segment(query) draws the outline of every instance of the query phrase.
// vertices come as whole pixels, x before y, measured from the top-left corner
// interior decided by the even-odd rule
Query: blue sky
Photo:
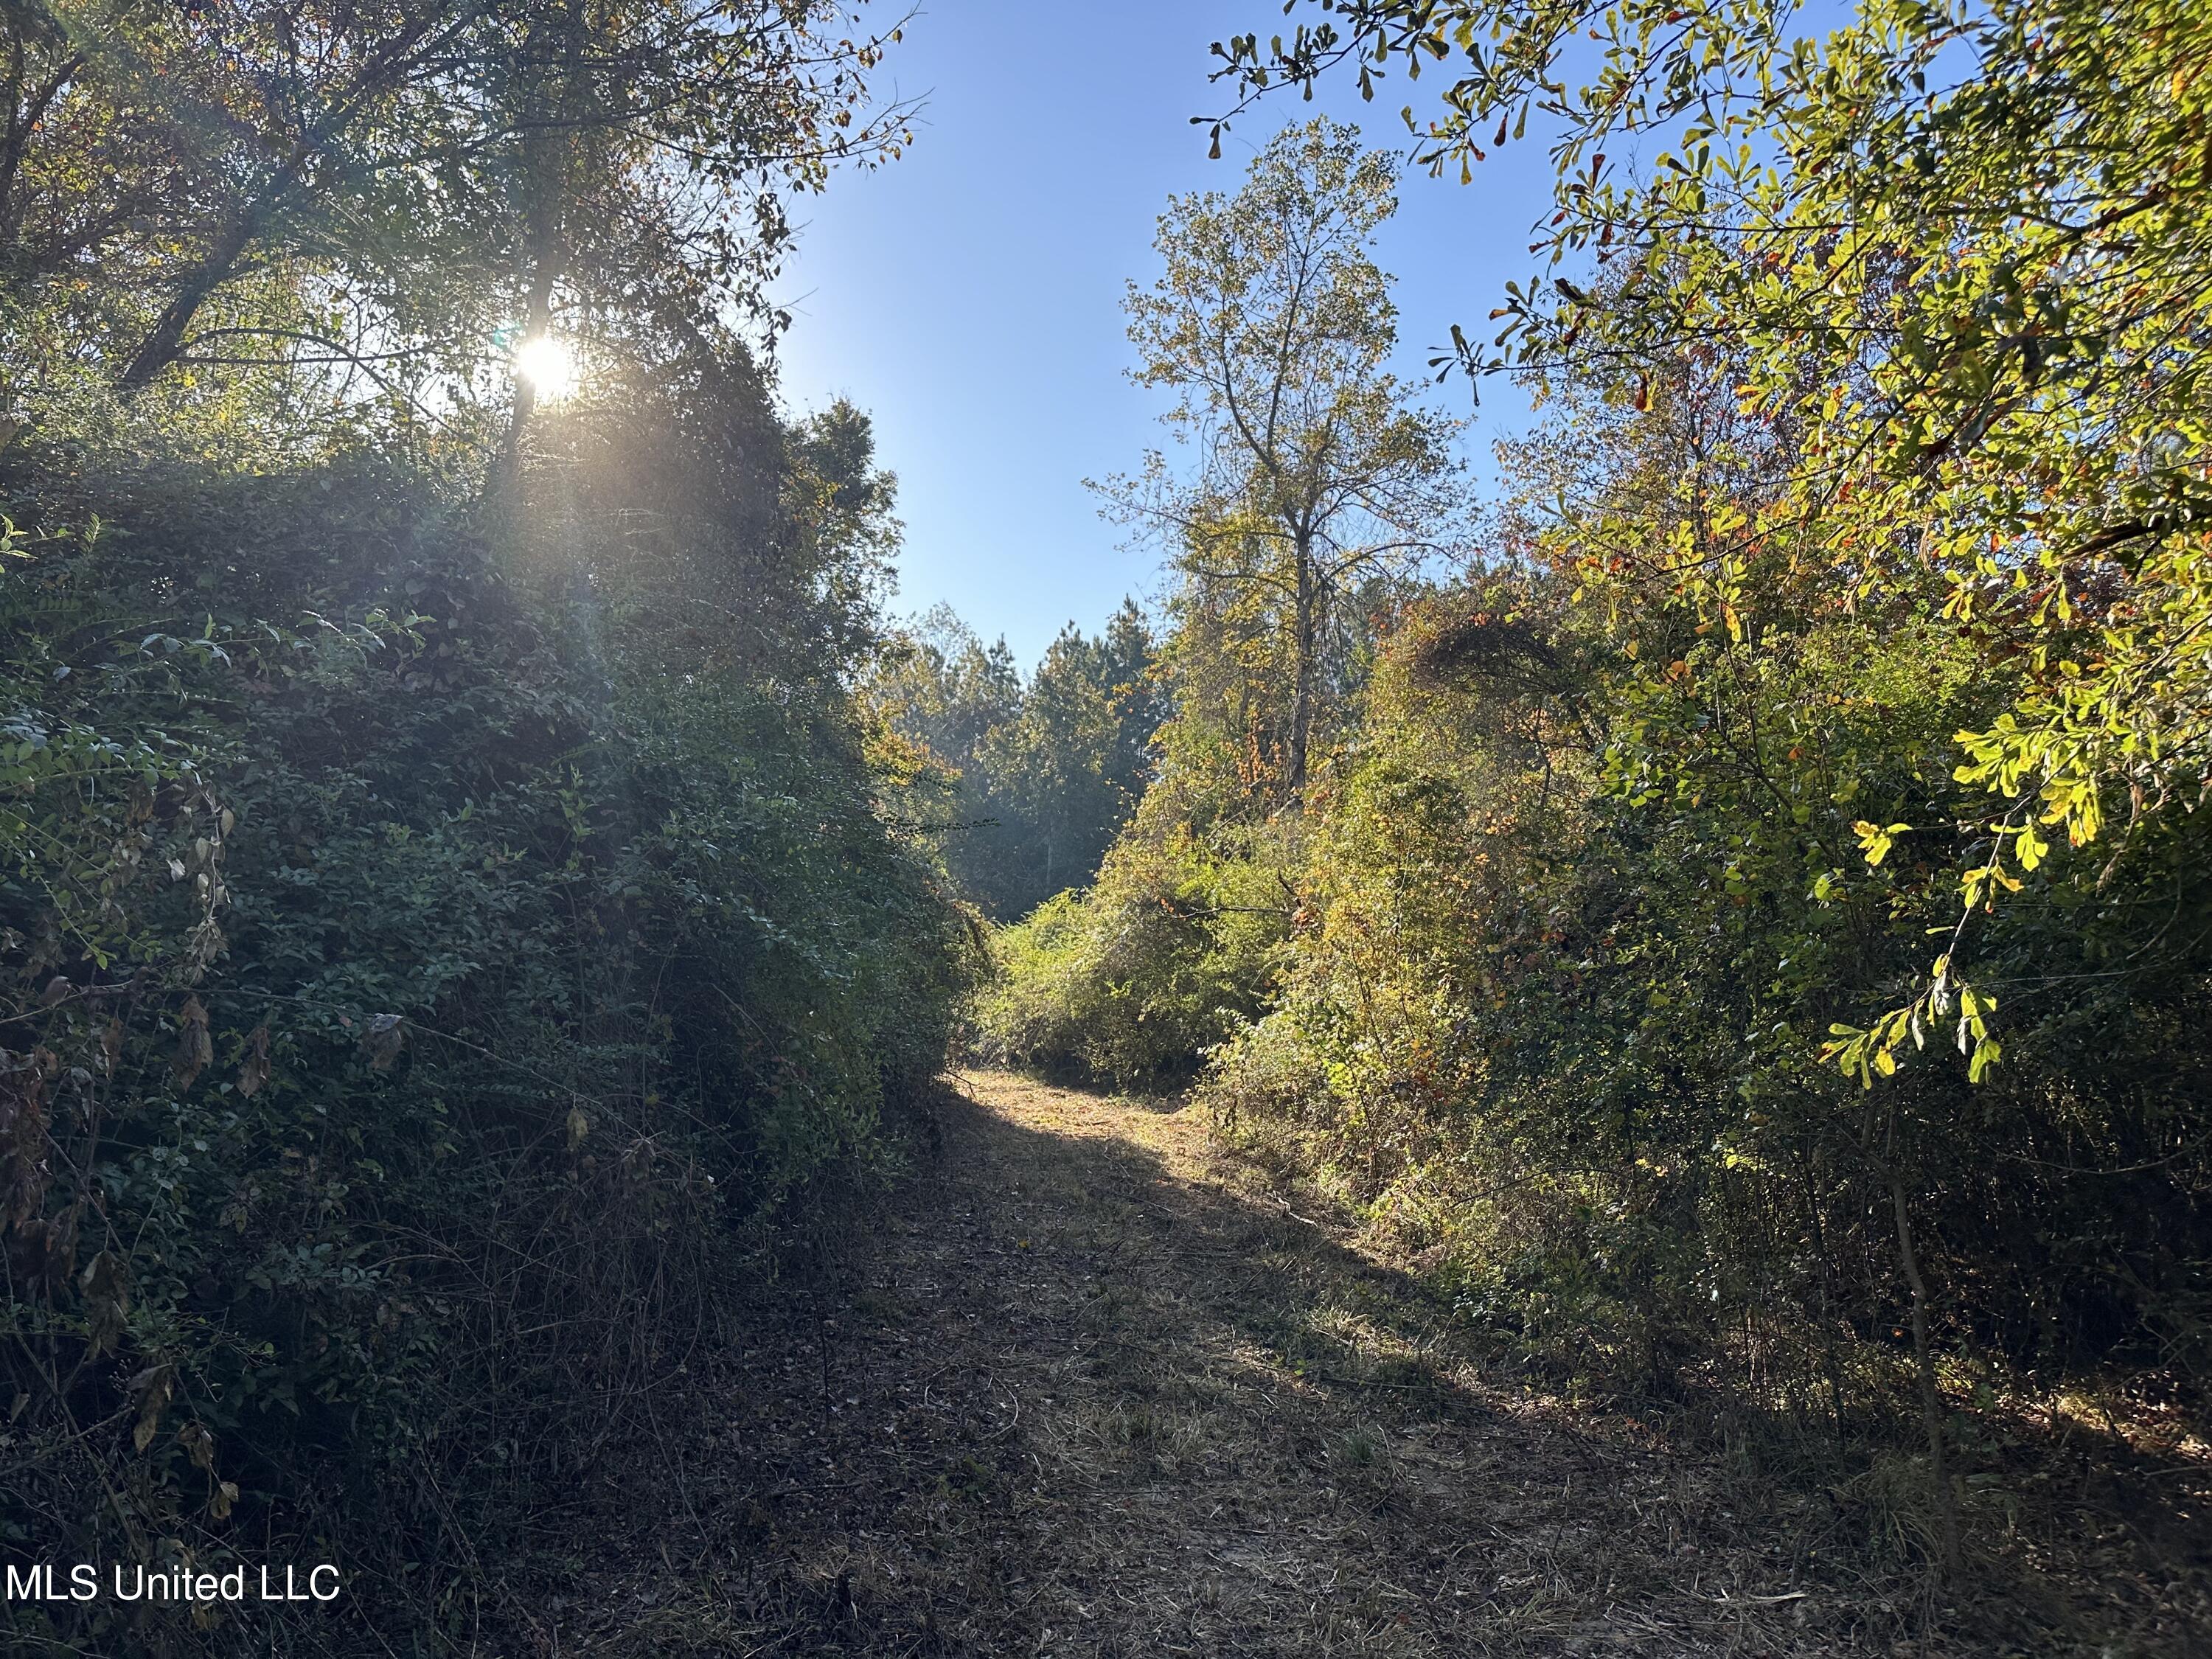
[[[884,89],[928,98],[910,154],[873,174],[845,173],[799,210],[806,229],[777,294],[797,316],[781,350],[782,393],[795,410],[845,395],[874,416],[881,461],[898,474],[907,536],[896,610],[910,614],[946,600],[988,640],[1003,635],[1026,664],[1068,620],[1091,629],[1128,592],[1144,599],[1158,591],[1157,553],[1121,547],[1127,532],[1101,520],[1081,479],[1135,468],[1145,449],[1164,442],[1155,396],[1131,385],[1120,303],[1127,279],[1151,279],[1155,220],[1172,192],[1236,187],[1252,150],[1279,126],[1321,110],[1358,122],[1370,143],[1402,145],[1402,82],[1364,106],[1347,82],[1310,106],[1284,97],[1243,118],[1214,163],[1191,116],[1221,106],[1206,78],[1212,40],[1283,25],[1275,0],[1127,0],[1109,8],[1057,0],[939,0],[914,21],[883,70]],[[1398,277],[1402,366],[1414,375],[1453,323],[1481,324],[1508,280],[1528,274],[1528,227],[1547,210],[1550,168],[1533,142],[1492,156],[1468,187],[1413,174],[1379,246],[1381,263]],[[1490,386],[1469,441],[1479,459],[1494,436],[1526,419],[1526,402],[1508,385]],[[1465,413],[1467,391],[1453,385],[1435,395]]]

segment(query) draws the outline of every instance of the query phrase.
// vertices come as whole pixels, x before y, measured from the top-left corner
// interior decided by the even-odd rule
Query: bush
[[[1938,823],[1970,816],[1948,800],[1948,738],[1976,717],[1991,678],[1953,631],[1907,614],[1871,630],[1856,619],[1808,617],[1726,664],[1692,635],[1665,642],[1663,610],[1631,611],[1656,673],[1609,647],[1605,615],[1539,579],[1438,599],[1415,613],[1370,691],[1362,738],[1315,798],[1296,928],[1271,1007],[1215,1054],[1202,1089],[1225,1126],[1280,1150],[1446,1267],[1467,1312],[1589,1381],[1668,1395],[1696,1382],[1826,1414],[1896,1399],[1911,1306],[1897,1252],[1897,1194],[1913,1218],[1939,1346],[2024,1372],[2151,1364],[2203,1381],[2206,1328],[2197,1277],[2212,1249],[2201,1206],[2206,951],[2205,813],[2144,825],[2120,860],[2044,873],[1983,936],[1990,971],[2021,986],[2002,1068],[1973,1087],[1945,1029],[1918,1062],[1870,1094],[1820,1060],[1829,1024],[1910,983],[1956,905],[1942,845],[1901,844],[1875,869],[1859,856],[1855,820]]]
[[[882,787],[840,685],[858,627],[848,561],[797,441],[739,501],[714,504],[641,544],[637,513],[579,464],[519,531],[416,466],[344,446],[299,465],[222,469],[57,447],[18,458],[6,485],[17,532],[0,592],[9,624],[1,755],[0,1182],[9,1281],[6,1561],[266,1558],[334,1551],[362,1605],[412,1608],[423,1630],[477,1618],[499,1583],[470,1565],[528,1545],[532,1492],[586,1466],[806,1195],[896,1158],[884,1113],[935,1075],[968,975],[969,924],[929,855],[878,810]],[[147,1647],[226,1638],[107,1603],[7,1613],[25,1638]],[[690,620],[730,577],[717,558],[748,572],[744,626],[709,632]],[[606,552],[603,510],[627,526],[629,559]]]
[[[1133,1085],[1169,1084],[1194,1075],[1206,1053],[1258,1012],[1267,1000],[1290,914],[1272,830],[1224,830],[1202,836],[1185,826],[1158,828],[1165,796],[1156,791],[1087,890],[1064,892],[996,937],[997,973],[977,1000],[978,1050],[984,1058],[1052,1073]]]

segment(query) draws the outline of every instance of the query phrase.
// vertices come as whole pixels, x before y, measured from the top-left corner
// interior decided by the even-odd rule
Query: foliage
[[[1667,608],[1621,595],[1617,614],[1575,595],[1570,574],[1537,562],[1436,597],[1410,614],[1365,700],[1360,748],[1316,795],[1296,930],[1273,1009],[1216,1060],[1206,1091],[1239,1132],[1281,1137],[1417,1248],[1447,1247],[1467,1310],[1556,1364],[1662,1397],[1719,1383],[1830,1415],[1860,1412],[1905,1380],[1895,1364],[1911,1300],[1896,1265],[1892,1183],[1909,1193],[1940,1344],[2051,1376],[2114,1361],[2202,1372],[2206,1326],[2193,1282],[2206,1256],[2199,1118],[2206,969],[2197,821],[2144,864],[2051,887],[1995,930],[2008,967],[2039,981],[2009,1078],[1972,1089],[1964,1057],[1947,1073],[1927,1068],[1876,1106],[1818,1061],[1831,1012],[1908,977],[1944,908],[1921,854],[1903,842],[1871,872],[1857,854],[1858,789],[1947,798],[1946,738],[1989,698],[1978,653],[1929,616],[1874,630],[1832,617],[1746,645],[1669,626]],[[2133,960],[2148,969],[2132,986],[2088,964]],[[1586,410],[1568,427],[1579,465],[1592,432]]]
[[[1165,421],[1179,443],[1197,451],[1191,477],[1178,479],[1157,452],[1139,479],[1113,479],[1103,489],[1116,512],[1160,538],[1197,602],[1223,611],[1248,637],[1272,644],[1286,693],[1281,730],[1268,736],[1284,799],[1301,793],[1333,672],[1345,662],[1363,587],[1412,568],[1449,542],[1454,424],[1417,405],[1384,367],[1396,341],[1388,280],[1370,256],[1374,234],[1395,210],[1395,157],[1360,149],[1357,131],[1322,120],[1281,132],[1255,157],[1246,183],[1232,198],[1208,192],[1173,200],[1155,241],[1165,269],[1149,289],[1131,285],[1126,306],[1140,365],[1132,378],[1174,394]]]
[[[1057,902],[1001,938],[1000,977],[977,1011],[985,1052],[1022,1064],[1126,1083],[1181,1080],[1267,1006],[1297,902],[1309,777],[1355,737],[1357,696],[1374,662],[1377,622],[1416,586],[1413,574],[1451,527],[1452,424],[1414,405],[1384,367],[1395,335],[1388,280],[1369,257],[1372,235],[1395,210],[1395,158],[1360,149],[1356,132],[1323,121],[1287,130],[1261,151],[1236,196],[1198,195],[1173,202],[1156,241],[1166,270],[1149,291],[1133,286],[1127,305],[1143,380],[1176,392],[1167,424],[1198,452],[1193,477],[1176,481],[1154,454],[1143,479],[1109,486],[1119,509],[1164,537],[1178,580],[1167,607],[1172,629],[1156,672],[1172,712],[1158,732],[1158,778],[1089,891]]]
[[[1096,639],[1069,625],[1055,638],[1024,684],[1002,641],[988,649],[942,605],[882,658],[866,688],[869,698],[898,733],[951,773],[949,796],[931,809],[949,816],[943,834],[947,866],[988,914],[1004,920],[1022,915],[1054,894],[1089,882],[1152,775],[1153,735],[1162,716],[1151,629],[1133,601],[1127,601]]]
[[[996,938],[999,973],[980,994],[976,1013],[980,1049],[993,1060],[1128,1086],[1188,1079],[1206,1052],[1261,1008],[1283,931],[1282,897],[1265,832],[1200,837],[1173,812],[1168,791],[1154,790],[1088,889],[1060,894]]]
[[[147,427],[119,453],[47,422],[7,459],[6,637],[0,1146],[9,1295],[6,1559],[227,1562],[250,1553],[333,1552],[382,1638],[427,1642],[513,1614],[484,1561],[530,1547],[532,1506],[628,1422],[793,1206],[895,1158],[894,1114],[939,1070],[974,947],[928,850],[881,811],[886,788],[843,687],[872,632],[889,494],[849,410],[787,435],[738,358],[651,393],[641,376],[539,422],[514,490],[489,504],[366,443],[249,469],[209,465]],[[20,1638],[114,1647],[228,1640],[224,1627],[106,1602],[9,1612]]]
[[[150,0],[9,0],[5,145],[0,145],[0,266],[11,307],[45,340],[36,373],[183,392],[235,383],[223,370],[258,365],[270,382],[335,383],[398,418],[442,419],[451,402],[475,403],[517,328],[634,337],[641,322],[665,331],[708,331],[726,301],[755,302],[788,236],[781,196],[817,187],[837,160],[895,154],[903,139],[900,110],[869,111],[866,82],[884,47],[837,4],[755,0],[706,9],[659,0],[586,6],[566,0],[393,0],[368,5],[228,0],[181,7]]]
[[[1535,110],[1559,126],[1560,214],[1546,241],[1554,262],[1585,252],[1624,274],[1597,295],[1563,277],[1510,294],[1498,357],[1462,343],[1468,365],[1577,366],[1643,389],[1674,365],[1722,374],[1753,417],[1790,432],[1789,462],[1770,496],[1686,531],[1675,548],[1680,602],[1731,628],[1761,625],[1752,570],[1778,551],[1876,611],[1939,586],[1943,611],[2016,673],[2009,697],[1957,732],[1957,775],[1985,798],[1945,823],[1869,811],[1863,844],[1870,867],[1905,826],[1943,839],[1958,910],[1931,966],[1906,1000],[1865,1025],[1839,1018],[1830,1055],[1864,1082],[1890,1073],[1943,1019],[1986,1070],[2002,1051],[1989,1018],[2004,988],[1968,961],[1991,915],[2062,847],[2160,837],[2154,818],[2194,811],[2204,788],[2212,677],[2203,484],[2207,443],[2198,338],[2206,325],[2203,66],[2212,43],[2200,9],[2155,0],[2107,7],[2066,0],[1870,0],[1824,40],[1792,33],[1792,8],[1766,3],[1687,12],[1670,4],[1441,4],[1358,0],[1271,48],[1249,36],[1222,48],[1231,74],[1254,90],[1356,58],[1364,81],[1395,63],[1451,64],[1442,112],[1422,127],[1428,159],[1473,161]],[[1553,76],[1563,41],[1588,28],[1601,58],[1579,90]],[[1657,150],[1645,177],[1607,168],[1607,146]]]

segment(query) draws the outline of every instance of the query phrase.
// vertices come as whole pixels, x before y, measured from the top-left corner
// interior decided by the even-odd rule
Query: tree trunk
[[[1314,714],[1318,594],[1310,534],[1302,532],[1293,544],[1296,568],[1293,626],[1293,697],[1285,793],[1288,801],[1302,805],[1306,782]]]
[[[1836,1322],[1832,1289],[1832,1261],[1821,1219],[1820,1194],[1814,1179],[1810,1160],[1800,1157],[1797,1169],[1806,1195],[1808,1217],[1820,1265],[1820,1308],[1823,1368],[1829,1391],[1836,1438],[1840,1444],[1846,1437],[1847,1425],[1840,1366],[1835,1346]]]
[[[70,55],[40,88],[25,93],[26,47],[20,33],[11,45],[4,100],[8,110],[6,134],[0,141],[0,246],[12,260],[22,224],[23,204],[17,186],[31,135],[36,131],[51,106],[68,87],[86,61],[81,52]]]
[[[1911,1327],[1919,1379],[1923,1417],[1929,1449],[1942,1531],[1942,1569],[1954,1581],[1961,1568],[1961,1548],[1956,1507],[1948,1467],[1943,1411],[1929,1343],[1927,1291],[1915,1249],[1905,1190],[1893,1164],[1886,1163],[1883,1171],[1892,1196],[1896,1225],[1899,1261],[1910,1291]]]
[[[512,400],[508,426],[485,480],[484,499],[502,514],[510,509],[510,499],[520,475],[525,434],[535,410],[535,388],[526,376],[515,373],[512,378]],[[542,337],[550,325],[556,266],[550,234],[544,234],[540,215],[532,215],[537,252],[520,339],[526,341]]]
[[[197,312],[218,286],[228,277],[253,238],[259,216],[250,210],[236,217],[181,286],[134,354],[119,382],[125,392],[141,391],[181,356],[185,334]]]
[[[270,179],[258,195],[239,210],[179,288],[128,365],[119,382],[125,392],[140,391],[181,356],[185,333],[199,308],[222,283],[227,281],[264,226],[278,213],[302,175],[319,142],[311,134],[300,139],[285,164]]]

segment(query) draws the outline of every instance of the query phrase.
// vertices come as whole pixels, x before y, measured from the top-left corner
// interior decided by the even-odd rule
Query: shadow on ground
[[[669,1472],[607,1510],[599,1552],[544,1594],[536,1639],[545,1654],[1265,1656],[2051,1652],[2002,1608],[1945,1607],[1920,1575],[1870,1571],[1834,1498],[1820,1491],[1756,1491],[1711,1461],[1670,1456],[1632,1432],[1540,1405],[1465,1350],[1445,1310],[1414,1279],[1363,1256],[1275,1194],[1220,1180],[1194,1112],[979,1073],[942,1107],[943,1152],[883,1206],[871,1236],[808,1293],[764,1296],[727,1352],[687,1361],[686,1409],[624,1466]]]

